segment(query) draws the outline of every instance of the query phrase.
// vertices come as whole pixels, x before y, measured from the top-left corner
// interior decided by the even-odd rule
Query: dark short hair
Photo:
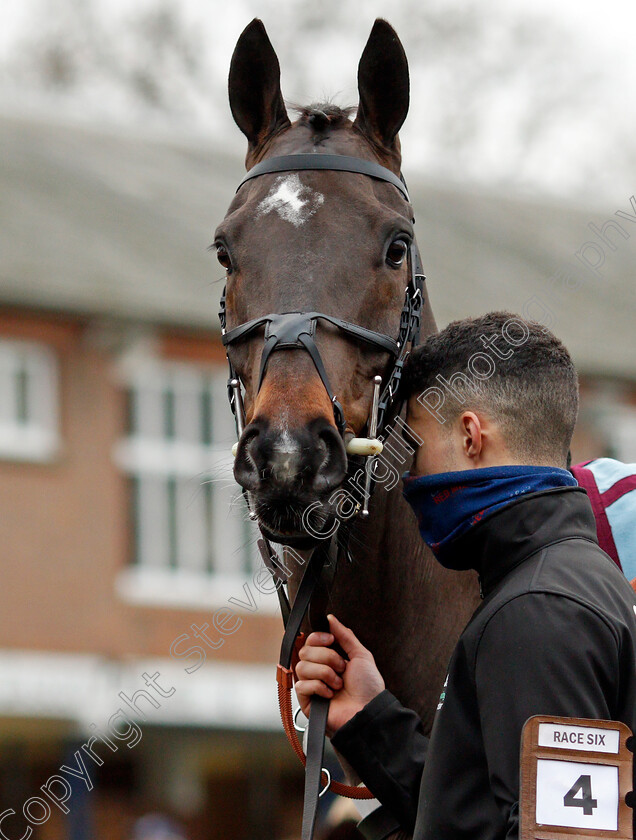
[[[480,410],[497,423],[512,454],[530,463],[538,461],[565,464],[578,411],[578,377],[566,347],[545,326],[512,313],[500,311],[452,322],[440,332],[429,337],[411,352],[403,369],[402,392],[405,399],[416,395],[420,403],[442,423],[455,419],[464,410]]]

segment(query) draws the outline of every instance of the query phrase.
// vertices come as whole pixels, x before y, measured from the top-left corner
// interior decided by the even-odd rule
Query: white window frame
[[[60,451],[59,412],[59,377],[58,360],[53,350],[45,344],[31,340],[2,338],[0,340],[0,459],[40,463],[55,460]]]
[[[130,432],[116,444],[113,457],[130,481],[133,558],[117,577],[116,588],[122,599],[139,604],[188,608],[205,608],[226,604],[229,597],[242,597],[244,583],[252,578],[261,563],[256,544],[257,530],[248,520],[246,508],[232,474],[233,460],[231,448],[235,438],[234,423],[227,399],[227,372],[223,366],[145,358],[126,365],[120,378],[128,396]],[[276,597],[261,599],[264,612],[274,612],[278,603]],[[211,420],[211,440],[204,441],[203,429],[206,418]],[[208,414],[202,404],[204,392],[208,394]]]

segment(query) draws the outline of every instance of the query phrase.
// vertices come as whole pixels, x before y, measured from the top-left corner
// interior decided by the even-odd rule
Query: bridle
[[[380,436],[395,416],[398,388],[409,345],[416,344],[419,339],[420,318],[423,299],[424,276],[417,244],[414,238],[409,247],[410,278],[407,284],[397,339],[343,320],[335,316],[316,312],[302,312],[272,313],[255,318],[226,332],[226,291],[222,294],[219,314],[222,330],[222,342],[227,347],[244,340],[261,327],[265,326],[264,345],[261,360],[257,393],[261,387],[271,353],[277,350],[303,349],[309,353],[333,406],[335,425],[343,436],[346,424],[343,409],[332,389],[319,351],[314,339],[318,320],[328,322],[356,341],[367,344],[393,355],[393,366],[378,400],[376,431]],[[282,156],[268,159],[254,166],[245,176],[239,185],[237,191],[247,182],[261,175],[287,171],[314,170],[342,171],[361,174],[393,184],[410,204],[410,200],[405,183],[392,172],[377,163],[347,156],[315,153]],[[228,394],[233,413],[242,412],[242,406],[238,405],[236,387],[230,384],[239,379],[228,357],[229,369]]]
[[[271,354],[281,350],[301,349],[309,354],[332,404],[335,424],[344,439],[346,422],[342,407],[330,384],[324,364],[314,338],[319,321],[330,323],[352,340],[392,354],[393,363],[387,377],[375,376],[371,411],[366,424],[368,447],[361,450],[367,455],[381,451],[380,437],[387,435],[389,428],[401,410],[402,401],[399,391],[402,369],[410,348],[418,343],[425,282],[419,251],[414,237],[408,249],[409,277],[396,338],[343,320],[333,315],[310,311],[275,313],[260,316],[227,331],[226,326],[226,288],[222,293],[219,316],[222,330],[222,340],[226,348],[252,337],[257,330],[265,328],[257,391],[261,388]],[[306,766],[302,840],[311,840],[314,831],[318,800],[328,789],[352,798],[373,798],[373,794],[364,787],[352,787],[332,780],[322,765],[329,700],[316,695],[313,699],[307,731],[306,755],[298,739],[291,701],[294,659],[302,636],[299,630],[310,606],[313,629],[329,629],[325,616],[328,596],[328,586],[335,574],[340,546],[336,537],[317,544],[309,558],[292,606],[282,588],[286,579],[264,534],[258,544],[264,561],[275,579],[285,628],[277,672],[279,702],[284,729],[296,753]],[[343,155],[314,153],[281,156],[265,160],[250,169],[237,188],[237,193],[246,182],[262,175],[289,171],[316,170],[342,171],[359,174],[393,184],[410,205],[410,199],[404,180],[377,163]],[[229,374],[228,396],[235,419],[239,439],[245,427],[245,417],[239,377],[228,355]],[[356,511],[368,516],[368,502],[372,486],[372,473],[367,462],[364,496]],[[349,445],[348,452],[351,461],[355,458]],[[322,788],[322,774],[329,779]]]

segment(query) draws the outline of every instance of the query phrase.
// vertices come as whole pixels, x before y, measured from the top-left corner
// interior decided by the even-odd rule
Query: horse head
[[[409,246],[413,240],[412,209],[402,192],[392,183],[355,172],[304,169],[300,171],[269,172],[243,182],[215,234],[216,255],[227,273],[226,303],[227,333],[271,313],[321,313],[395,339],[398,333],[409,273]],[[326,319],[314,320],[312,340],[319,362],[306,347],[280,340],[271,353],[266,350],[269,323],[259,324],[228,347],[228,357],[245,390],[245,426],[238,444],[234,471],[237,482],[248,491],[262,531],[274,542],[302,545],[308,535],[302,523],[303,510],[317,501],[325,502],[342,483],[347,473],[346,441],[364,431],[372,404],[374,376],[386,377],[394,358],[381,346],[359,339]],[[342,155],[379,164],[399,176],[402,163],[398,133],[408,111],[409,77],[405,52],[393,29],[384,20],[376,20],[358,67],[359,106],[354,120],[351,111],[329,104],[304,107],[291,122],[281,94],[279,62],[262,22],[254,19],[242,33],[234,51],[229,76],[229,97],[233,117],[248,141],[246,165],[248,172],[262,162],[288,155]],[[341,411],[334,413],[334,399]]]

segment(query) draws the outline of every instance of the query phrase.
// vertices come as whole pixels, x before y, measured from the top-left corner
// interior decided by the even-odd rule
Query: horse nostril
[[[263,458],[258,456],[258,438],[260,434],[260,430],[256,424],[250,424],[245,430],[240,440],[234,464],[234,475],[237,482],[246,490],[253,491],[257,489],[261,476],[261,470],[258,462],[262,462]]]
[[[318,466],[313,483],[314,489],[319,492],[325,492],[335,488],[344,480],[347,469],[347,456],[343,440],[335,427],[325,421],[324,426],[318,431],[317,435],[321,444],[320,448],[324,454],[322,461]]]

